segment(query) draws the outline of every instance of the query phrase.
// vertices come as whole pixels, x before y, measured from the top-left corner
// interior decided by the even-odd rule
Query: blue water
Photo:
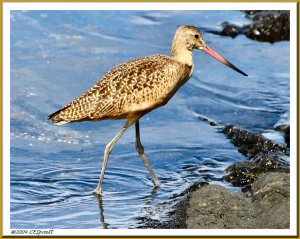
[[[283,138],[273,130],[275,123],[283,121],[288,124],[289,118],[289,42],[281,42],[273,44],[257,42],[240,35],[234,39],[208,33],[204,29],[221,29],[221,23],[227,21],[242,25],[248,23],[243,12],[236,11],[11,11],[11,18],[11,165],[11,228],[52,228],[56,229],[85,228],[134,228],[143,224],[139,219],[144,217],[162,221],[168,219],[168,213],[181,197],[181,193],[194,183],[199,181],[221,184],[236,190],[222,180],[225,168],[231,164],[245,159],[219,130],[200,120],[198,116],[204,116],[223,124],[234,124],[241,128],[263,133],[280,143],[284,144]],[[233,71],[202,52],[194,52],[195,68],[194,75],[166,106],[150,113],[141,120],[141,139],[151,163],[161,182],[161,187],[154,191],[150,175],[135,150],[134,127],[130,128],[120,140],[111,155],[104,181],[103,198],[98,198],[90,193],[97,186],[105,146],[123,126],[123,121],[84,122],[59,126],[47,121],[47,116],[62,107],[87,90],[110,69],[118,64],[133,58],[154,54],[169,54],[174,33],[177,27],[183,24],[190,24],[202,28],[206,43],[249,75],[245,77]],[[166,201],[170,207],[162,207]]]

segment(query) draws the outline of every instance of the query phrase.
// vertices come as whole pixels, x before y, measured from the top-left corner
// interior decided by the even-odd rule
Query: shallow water
[[[221,184],[237,191],[222,180],[225,168],[231,164],[245,159],[219,130],[200,120],[199,116],[210,118],[222,125],[229,123],[245,129],[262,133],[279,143],[284,144],[282,136],[273,130],[275,123],[289,123],[289,42],[281,42],[274,44],[256,42],[241,36],[234,39],[206,33],[207,29],[221,29],[220,24],[226,20],[240,25],[248,22],[243,13],[238,11],[117,11],[12,11],[11,16],[11,219],[11,228],[134,228],[144,224],[140,219],[144,217],[163,221],[168,219],[168,212],[180,198],[182,192],[197,181]],[[248,74],[250,77],[243,77],[201,52],[194,52],[195,68],[194,75],[166,106],[150,113],[141,120],[141,139],[151,163],[161,182],[161,187],[155,190],[148,172],[135,150],[134,126],[127,131],[112,152],[104,180],[104,193],[101,200],[90,193],[97,185],[105,146],[123,126],[124,121],[105,121],[97,123],[86,122],[57,126],[46,120],[48,115],[65,105],[88,89],[102,76],[115,65],[136,57],[154,54],[169,54],[174,32],[178,26],[187,23],[201,27],[208,44]],[[166,201],[170,207],[161,207]]]

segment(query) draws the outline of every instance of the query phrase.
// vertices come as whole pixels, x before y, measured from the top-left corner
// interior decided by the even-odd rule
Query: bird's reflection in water
[[[109,229],[109,224],[105,222],[104,210],[103,201],[102,195],[99,194],[99,195],[94,194],[94,195],[98,202],[98,204],[100,211],[100,221],[103,227],[103,229]],[[159,188],[160,187],[153,187],[153,188],[150,194],[144,198],[145,205],[150,205],[156,196],[157,192]]]
[[[103,227],[103,229],[108,229],[109,224],[105,222],[104,213],[103,202],[102,195],[95,195],[96,199],[97,199],[100,211],[100,221]]]
[[[154,199],[156,195],[159,188],[158,186],[154,186],[151,193],[151,199]]]

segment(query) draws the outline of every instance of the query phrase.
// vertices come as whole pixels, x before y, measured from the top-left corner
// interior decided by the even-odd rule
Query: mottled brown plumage
[[[104,155],[104,159],[98,186],[94,192],[100,194],[102,190],[102,184],[109,155],[117,141],[130,126],[135,123],[136,127],[136,148],[147,167],[153,178],[155,185],[158,186],[159,182],[144,152],[143,147],[140,141],[139,120],[142,116],[154,109],[167,103],[176,92],[192,75],[194,66],[193,59],[193,49],[197,49],[202,50],[211,55],[223,63],[243,74],[245,74],[215,52],[205,44],[199,29],[193,26],[182,26],[177,29],[173,42],[171,56],[156,55],[135,59],[119,65],[110,71],[86,93],[74,100],[68,105],[49,116],[48,119],[58,124],[64,124],[69,122],[90,121],[97,121],[107,119],[127,119],[126,123],[122,129],[106,147]]]
[[[160,55],[148,56],[150,57],[139,58],[120,65],[110,71],[97,83],[87,92],[73,101],[62,109],[49,116],[49,119],[60,124],[79,121],[88,120],[119,119],[128,119],[135,120],[151,110],[167,103],[169,99],[173,96],[177,88],[187,81],[191,71],[191,67],[174,60],[169,57]]]

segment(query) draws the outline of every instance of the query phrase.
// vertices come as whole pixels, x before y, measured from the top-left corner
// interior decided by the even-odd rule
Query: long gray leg
[[[123,127],[118,133],[112,140],[112,141],[107,144],[105,148],[103,164],[102,163],[102,168],[99,180],[97,187],[93,192],[97,194],[101,194],[102,192],[102,185],[104,177],[105,172],[109,158],[109,156],[118,140],[119,140],[124,133],[133,123],[134,122],[127,121]]]
[[[136,132],[136,149],[142,159],[147,167],[152,176],[155,186],[159,186],[160,184],[160,183],[153,169],[150,164],[150,163],[147,158],[146,154],[144,153],[144,149],[141,143],[140,138],[139,121],[139,120],[135,122]]]

